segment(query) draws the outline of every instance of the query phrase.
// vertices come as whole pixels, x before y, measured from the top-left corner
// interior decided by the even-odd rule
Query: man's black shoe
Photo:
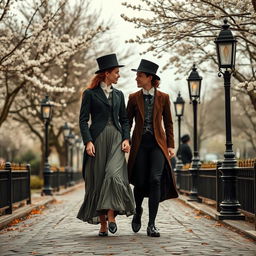
[[[142,206],[140,212],[137,213],[137,212],[134,214],[131,225],[132,227],[133,232],[137,233],[140,230],[141,226],[141,218],[143,211],[143,209]]]
[[[157,228],[152,224],[148,226],[147,229],[147,235],[151,237],[160,237],[160,234]]]

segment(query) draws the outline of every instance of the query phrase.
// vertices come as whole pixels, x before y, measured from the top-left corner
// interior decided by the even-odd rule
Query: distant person
[[[183,135],[181,138],[182,145],[181,143],[179,150],[178,148],[177,156],[179,156],[180,155],[183,165],[188,164],[190,164],[192,161],[192,152],[190,146],[188,144],[190,141],[190,136],[187,134]]]
[[[119,76],[119,67],[124,66],[118,64],[115,53],[97,58],[99,69],[86,90],[84,91],[83,96],[80,113],[80,129],[85,149],[84,153],[83,174],[85,181],[85,194],[84,201],[78,213],[77,217],[83,221],[93,224],[101,224],[99,232],[99,237],[108,236],[108,231],[114,234],[117,230],[115,218],[117,214],[129,216],[134,214],[135,208],[134,200],[131,188],[128,180],[127,165],[125,157],[125,152],[130,152],[130,146],[129,142],[130,134],[129,122],[126,113],[124,96],[121,91],[112,86],[117,83]],[[89,127],[90,116],[92,121]]]

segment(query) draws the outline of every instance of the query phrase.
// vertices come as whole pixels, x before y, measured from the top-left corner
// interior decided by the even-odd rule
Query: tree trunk
[[[254,8],[255,13],[256,11],[256,0],[252,0],[252,4]]]

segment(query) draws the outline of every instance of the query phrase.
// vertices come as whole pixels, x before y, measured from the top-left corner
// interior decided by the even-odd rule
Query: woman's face
[[[152,76],[146,76],[146,74],[142,72],[137,72],[136,77],[137,85],[138,87],[142,87],[151,85]]]
[[[119,72],[119,68],[118,67],[114,68],[112,71],[108,72],[110,71],[106,71],[106,79],[105,77],[106,84],[110,85],[111,84],[116,84],[120,76]]]

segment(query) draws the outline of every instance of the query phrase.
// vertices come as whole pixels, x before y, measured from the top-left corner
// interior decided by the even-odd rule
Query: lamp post
[[[201,201],[198,197],[198,173],[201,165],[199,157],[198,147],[197,130],[197,106],[199,102],[200,104],[200,96],[202,77],[200,77],[194,64],[191,72],[188,78],[187,79],[190,98],[190,102],[192,102],[193,106],[194,129],[193,134],[193,156],[192,160],[191,167],[189,170],[191,174],[192,184],[190,193],[189,197],[189,201]]]
[[[174,103],[175,110],[175,114],[177,118],[178,122],[178,149],[177,153],[178,153],[177,157],[178,159],[175,167],[176,177],[176,183],[178,190],[180,187],[180,177],[179,179],[180,172],[183,166],[182,159],[181,161],[180,149],[181,131],[181,119],[184,113],[185,102],[181,96],[180,92],[179,92],[176,100]]]
[[[237,162],[233,150],[231,124],[231,110],[230,89],[230,85],[231,75],[235,70],[236,42],[237,42],[229,28],[229,26],[226,19],[224,21],[224,25],[222,25],[222,29],[219,34],[215,41],[217,52],[219,71],[219,78],[222,74],[224,78],[225,98],[225,112],[226,134],[226,149],[224,153],[224,160],[221,167],[219,169],[221,172],[221,176],[223,188],[223,200],[220,204],[220,215],[216,216],[220,219],[245,219],[238,209],[240,205],[236,195],[237,177]],[[223,72],[222,69],[226,69]]]
[[[65,162],[66,167],[67,169],[69,164],[68,157],[68,136],[70,131],[70,127],[68,125],[66,121],[63,127],[63,132],[65,144],[65,154],[66,164]]]
[[[42,191],[42,195],[52,195],[51,179],[52,173],[50,166],[48,162],[49,149],[48,136],[48,130],[50,122],[52,115],[52,105],[50,104],[48,96],[45,96],[45,99],[42,100],[41,105],[41,117],[44,122],[45,126],[45,130],[44,128],[45,134],[45,141],[44,160],[44,169],[43,173],[44,181],[44,185]]]
[[[77,173],[79,171],[80,159],[80,149],[81,139],[77,136],[76,135],[75,146],[76,144],[77,156]]]
[[[69,185],[72,186],[75,184],[73,174],[74,171],[73,166],[73,147],[75,143],[75,138],[74,133],[73,135],[71,128],[68,136],[68,137],[70,152],[70,160],[69,164],[70,170],[70,181]]]

